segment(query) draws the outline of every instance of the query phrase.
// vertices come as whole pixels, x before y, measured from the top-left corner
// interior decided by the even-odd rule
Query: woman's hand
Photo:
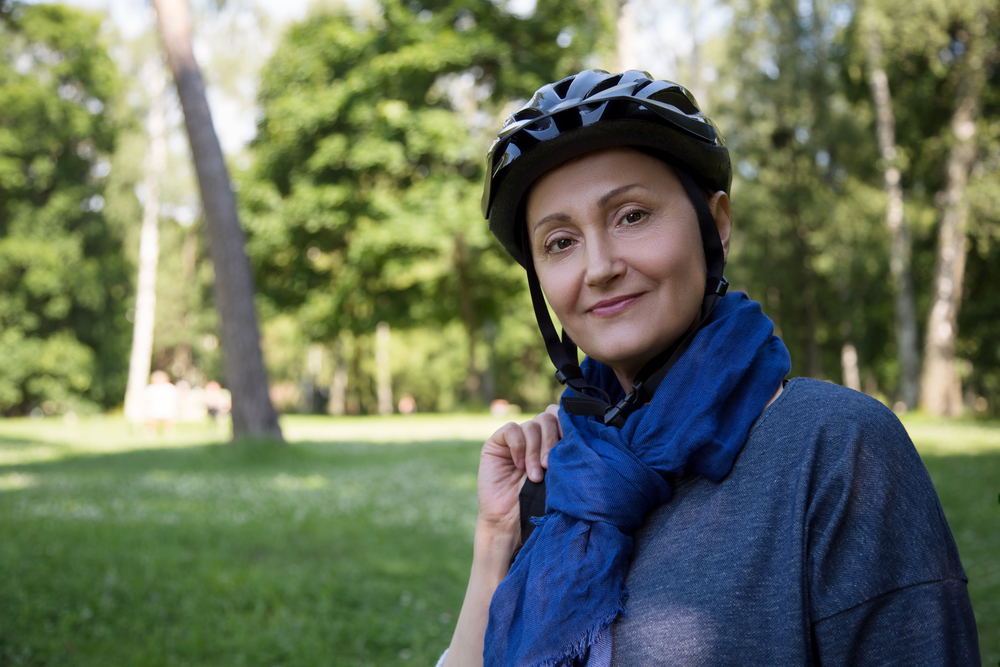
[[[561,430],[558,419],[558,405],[549,405],[545,411],[530,421],[521,424],[509,423],[502,427],[487,440],[482,448],[477,488],[478,492],[480,521],[505,531],[519,528],[519,512],[518,495],[526,477],[538,483],[544,479],[544,471],[547,467],[549,452],[561,438]]]
[[[520,543],[519,493],[526,477],[542,482],[550,451],[561,438],[561,429],[557,418],[558,406],[550,404],[545,412],[522,424],[508,423],[487,440],[482,449],[478,479],[479,515],[476,528],[472,567],[466,595],[445,662],[445,667],[477,667],[482,665],[484,641],[490,603],[496,588],[508,573],[513,552]]]

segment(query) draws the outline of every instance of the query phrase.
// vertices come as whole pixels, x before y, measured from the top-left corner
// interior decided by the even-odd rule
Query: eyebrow
[[[635,188],[649,189],[640,183],[633,183],[617,187],[604,194],[598,201],[599,207],[604,207],[612,198]],[[557,221],[564,222],[569,220],[569,216],[564,213],[558,212],[546,216],[535,223],[532,228],[533,233],[540,226],[545,223],[551,221]]]
[[[599,206],[603,207],[614,197],[635,188],[649,189],[647,187],[639,183],[634,183],[632,184],[624,185],[607,192],[599,201]]]

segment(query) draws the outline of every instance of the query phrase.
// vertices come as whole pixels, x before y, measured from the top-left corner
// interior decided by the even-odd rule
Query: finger
[[[558,443],[561,438],[561,430],[558,419],[554,416],[548,413],[544,413],[536,417],[536,421],[539,425],[541,433],[540,462],[543,468],[548,468],[548,456],[551,449]]]
[[[541,465],[541,456],[542,430],[540,425],[537,421],[533,420],[521,425],[521,429],[525,439],[526,448],[525,451],[525,469],[528,473],[529,478],[534,482],[542,482],[544,475]]]
[[[556,418],[556,424],[558,431],[558,439],[561,439],[562,436],[561,425],[558,420],[559,412],[559,406],[554,404],[550,404],[545,410],[545,414],[549,414]]]
[[[518,469],[525,469],[525,455],[526,443],[523,431],[520,425],[513,422],[506,424],[502,429],[505,445],[509,448],[513,462]]]

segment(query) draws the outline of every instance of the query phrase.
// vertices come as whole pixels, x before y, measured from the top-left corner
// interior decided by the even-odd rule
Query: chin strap
[[[577,346],[564,330],[560,339],[549,313],[532,260],[526,226],[522,225],[522,241],[529,286],[534,312],[550,358],[555,366],[557,379],[572,390],[575,395],[563,397],[560,404],[568,414],[601,417],[605,425],[621,428],[632,413],[650,400],[659,385],[670,369],[683,354],[697,333],[710,319],[718,299],[725,295],[729,285],[723,276],[724,256],[722,244],[715,221],[700,190],[688,174],[680,169],[674,170],[696,210],[706,256],[707,272],[706,289],[698,324],[679,340],[645,364],[634,379],[631,389],[625,398],[613,406],[607,392],[586,382],[578,362]]]

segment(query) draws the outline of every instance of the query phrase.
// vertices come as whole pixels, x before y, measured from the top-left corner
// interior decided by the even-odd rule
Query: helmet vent
[[[638,95],[640,91],[641,91],[648,86],[654,82],[648,79],[644,79],[639,81],[635,82],[635,86],[632,92],[633,95]]]
[[[670,105],[676,108],[685,114],[690,115],[700,115],[700,111],[696,105],[691,101],[689,97],[681,92],[676,88],[669,88],[650,95],[649,99]]]
[[[560,81],[553,85],[552,88],[559,98],[564,99],[566,96],[573,81],[573,77],[568,77]]]
[[[545,117],[540,119],[525,126],[524,129],[531,132],[537,132],[547,130],[552,124],[552,119],[549,117]]]
[[[536,108],[528,107],[530,108],[524,108],[518,111],[509,117],[512,123],[515,122],[520,122],[541,116],[543,113]]]
[[[610,76],[604,79],[590,90],[585,97],[590,97],[618,85],[622,77],[619,73],[619,75]]]

